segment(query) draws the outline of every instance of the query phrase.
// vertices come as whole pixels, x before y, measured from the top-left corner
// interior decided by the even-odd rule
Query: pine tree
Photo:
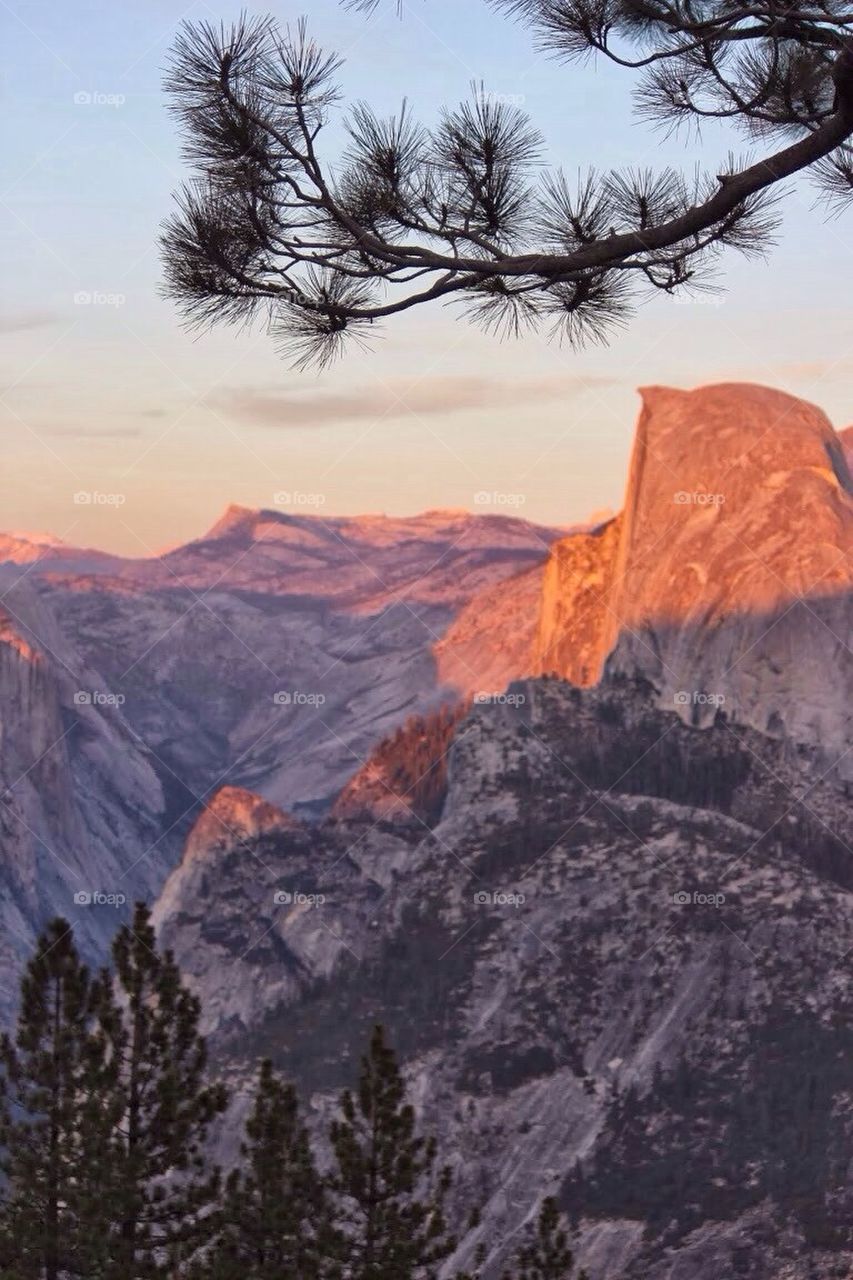
[[[206,1260],[194,1273],[202,1280],[319,1280],[333,1276],[334,1270],[328,1260],[330,1229],[324,1186],[316,1168],[308,1133],[300,1118],[295,1088],[277,1077],[268,1059],[261,1064],[253,1108],[245,1125],[245,1139],[241,1146],[242,1166],[229,1175],[218,1220],[218,1232]]]
[[[571,1280],[574,1262],[557,1203],[552,1196],[543,1201],[535,1228],[532,1233],[532,1239],[519,1250],[515,1272],[505,1272],[503,1280]],[[586,1274],[581,1271],[576,1280],[587,1280]]]
[[[113,1183],[112,1132],[116,1118],[113,1069],[107,1039],[98,1031],[98,1013],[110,996],[107,975],[92,979],[77,953],[70,924],[58,917],[41,936],[21,983],[21,1003],[15,1039],[5,1035],[0,1040],[2,1091],[0,1098],[0,1166],[6,1182],[0,1227],[0,1261],[7,1280],[54,1280],[67,1276],[84,1276],[89,1280],[105,1276],[108,1263],[107,1235]]]
[[[174,1275],[174,1267],[188,1259],[204,1241],[219,1188],[219,1169],[205,1167],[204,1145],[212,1120],[226,1108],[225,1089],[204,1083],[207,1061],[205,1042],[198,1032],[200,1004],[184,985],[171,953],[159,951],[147,906],[138,903],[131,925],[122,927],[114,940],[113,953],[119,1007],[104,1029],[115,1047],[120,1113],[117,1129],[119,1210],[112,1238],[113,1280],[146,1280]]]
[[[333,1123],[330,1136],[337,1167],[329,1182],[339,1205],[338,1228],[343,1280],[433,1280],[444,1260],[454,1251],[456,1240],[448,1233],[443,1208],[451,1182],[449,1169],[437,1169],[436,1143],[417,1134],[414,1110],[405,1099],[405,1085],[392,1048],[388,1045],[382,1026],[376,1026],[366,1055],[363,1059],[357,1095],[345,1090],[340,1099],[341,1118]]]

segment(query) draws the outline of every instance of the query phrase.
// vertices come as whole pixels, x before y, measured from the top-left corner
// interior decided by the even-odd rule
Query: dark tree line
[[[433,1280],[460,1244],[446,1211],[453,1179],[434,1138],[421,1134],[394,1051],[377,1025],[365,1052],[356,1089],[344,1092],[329,1132],[331,1162],[321,1171],[294,1087],[279,1077],[268,1060],[261,1062],[237,1164],[226,1176],[208,1158],[212,1127],[229,1105],[226,1090],[209,1078],[205,1041],[199,1033],[200,1004],[185,986],[170,953],[160,951],[145,906],[139,903],[131,923],[120,928],[113,944],[113,969],[92,974],[79,958],[70,924],[57,918],[40,937],[22,982],[17,1032],[0,1040],[0,1274],[7,1280],[365,1280]],[[548,1198],[505,1280],[567,1280],[575,1272],[557,1204]],[[472,1273],[456,1272],[456,1280],[477,1280],[483,1250]],[[465,1230],[475,1230],[479,1219],[473,1210]]]
[[[301,365],[333,359],[349,335],[362,342],[387,317],[431,301],[459,302],[469,317],[502,334],[542,324],[573,343],[602,338],[642,295],[704,286],[707,271],[724,248],[761,253],[772,238],[775,198],[785,180],[808,169],[831,201],[847,202],[853,192],[853,10],[842,0],[492,0],[493,7],[522,21],[546,50],[564,62],[604,56],[635,77],[636,113],[669,130],[728,120],[762,150],[757,159],[735,158],[692,181],[673,168],[594,172],[571,182],[561,171],[542,172],[540,135],[519,107],[474,86],[470,100],[444,112],[432,129],[420,125],[406,105],[386,120],[362,102],[346,118],[349,144],[342,158],[325,155],[323,131],[338,101],[340,59],[315,45],[303,23],[283,31],[270,19],[242,19],[234,27],[187,23],[175,45],[167,86],[195,176],[180,193],[163,237],[167,289],[193,325],[264,317],[286,356]],[[351,0],[350,7],[373,10],[382,0]]]

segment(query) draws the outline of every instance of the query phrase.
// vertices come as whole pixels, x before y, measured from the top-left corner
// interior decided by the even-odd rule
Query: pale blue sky
[[[3,454],[0,529],[48,529],[72,541],[141,552],[199,534],[229,501],[264,507],[280,489],[323,495],[325,512],[412,512],[432,506],[472,506],[477,491],[521,494],[529,517],[564,524],[620,503],[640,384],[662,382],[685,386],[731,377],[772,383],[820,403],[840,427],[853,420],[853,324],[848,287],[853,261],[853,216],[826,222],[805,183],[788,200],[782,239],[766,265],[729,256],[719,306],[655,301],[607,348],[577,354],[533,336],[502,346],[440,308],[414,312],[392,324],[369,356],[355,350],[323,377],[288,370],[260,331],[192,337],[181,330],[170,304],[158,298],[157,230],[184,171],[160,87],[167,52],[180,19],[233,18],[238,5],[141,0],[111,3],[5,0],[0,10],[6,56],[1,85],[4,141],[0,181]],[[692,167],[697,150],[631,122],[628,74],[614,68],[562,67],[538,56],[527,33],[490,12],[483,0],[411,0],[403,22],[388,11],[370,22],[329,0],[313,0],[307,12],[314,37],[347,56],[342,81],[347,101],[362,97],[390,112],[405,93],[424,122],[432,122],[441,103],[458,101],[474,78],[496,93],[519,95],[547,139],[547,161],[568,169],[670,161]],[[124,504],[74,505],[80,490],[123,494]],[[277,2],[259,9],[293,22],[305,8]],[[734,142],[722,132],[704,139],[711,162]],[[341,134],[331,128],[326,151],[334,159]]]

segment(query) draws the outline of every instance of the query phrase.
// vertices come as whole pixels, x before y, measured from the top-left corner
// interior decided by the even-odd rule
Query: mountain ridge
[[[302,1089],[310,1122],[321,1128],[374,1020],[385,1022],[402,1058],[420,1114],[455,1166],[460,1214],[472,1199],[482,1205],[482,1222],[445,1271],[472,1265],[475,1244],[486,1246],[486,1276],[493,1280],[543,1194],[556,1195],[572,1221],[577,1262],[598,1280],[711,1280],[737,1273],[759,1280],[830,1280],[853,1262],[843,1150],[850,1137],[849,1080],[838,1064],[853,1046],[845,1020],[851,1003],[844,958],[853,942],[853,816],[846,791],[822,775],[816,751],[798,753],[750,728],[733,732],[722,711],[701,731],[654,707],[654,688],[640,680],[610,676],[590,690],[545,678],[516,682],[504,700],[478,704],[456,728],[443,806],[432,826],[332,820],[309,832],[260,836],[253,859],[221,845],[196,862],[155,911],[160,932],[201,997],[215,1063],[236,1090],[233,1115],[218,1147],[227,1161],[252,1080],[255,1055],[268,1055]]]
[[[232,506],[213,525],[221,531],[152,558],[126,559],[61,547],[0,572],[17,640],[39,654],[39,680],[20,683],[27,669],[9,648],[0,699],[5,714],[3,786],[17,786],[28,807],[4,813],[16,834],[3,850],[6,869],[50,861],[23,823],[96,884],[115,888],[123,868],[103,843],[108,829],[120,830],[133,894],[158,891],[194,823],[223,788],[238,787],[304,822],[325,816],[354,777],[347,804],[376,811],[385,779],[375,752],[409,717],[428,717],[445,704],[492,698],[518,677],[554,672],[584,686],[620,672],[647,680],[662,708],[693,724],[711,726],[722,707],[731,722],[820,750],[827,769],[849,767],[851,684],[849,565],[851,505],[841,439],[815,407],[759,386],[728,384],[691,391],[647,389],[623,512],[591,528],[569,531],[511,516],[439,509],[413,517],[348,517]],[[49,764],[64,759],[60,824],[18,781],[47,748]],[[65,912],[71,884],[51,871],[43,910]],[[16,904],[15,927],[22,944],[39,922],[32,894]],[[106,937],[109,921],[90,914],[83,929],[95,948]],[[34,705],[30,724],[4,708],[24,695]],[[117,752],[123,766],[113,787],[105,771]],[[796,597],[816,582],[825,595]]]

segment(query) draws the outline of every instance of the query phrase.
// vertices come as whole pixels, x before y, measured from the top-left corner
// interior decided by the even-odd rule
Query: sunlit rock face
[[[478,593],[460,613],[433,650],[441,683],[465,696],[473,697],[504,689],[508,682],[530,672],[542,597],[543,565],[539,564],[525,572],[508,578]]]
[[[294,818],[254,793],[241,787],[225,786],[217,791],[196,821],[187,838],[184,853],[184,862],[204,857],[218,845],[236,846],[247,840],[272,832],[296,829],[299,824]]]
[[[340,822],[362,821],[404,825],[425,830],[434,821],[443,807],[447,786],[448,757],[459,723],[465,717],[469,703],[465,700],[446,705],[427,716],[414,716],[378,745],[365,765],[358,770],[343,789],[331,811],[331,817]]]
[[[747,384],[722,384],[687,392],[657,387],[645,389],[622,516],[591,535],[573,536],[554,545],[547,568],[535,657],[536,670],[558,673],[580,684],[594,683],[604,671],[642,674],[652,681],[662,703],[695,724],[708,724],[721,707],[732,720],[820,746],[833,761],[851,742],[851,538],[853,527],[853,488],[843,442],[820,409],[778,391]]]
[[[553,547],[543,577],[540,617],[532,663],[534,669],[543,673],[559,673],[576,684],[586,686],[597,683],[601,676],[605,657],[614,641],[616,616],[610,603],[614,591],[616,559],[621,545],[622,516],[617,516],[597,529],[562,540]]]

